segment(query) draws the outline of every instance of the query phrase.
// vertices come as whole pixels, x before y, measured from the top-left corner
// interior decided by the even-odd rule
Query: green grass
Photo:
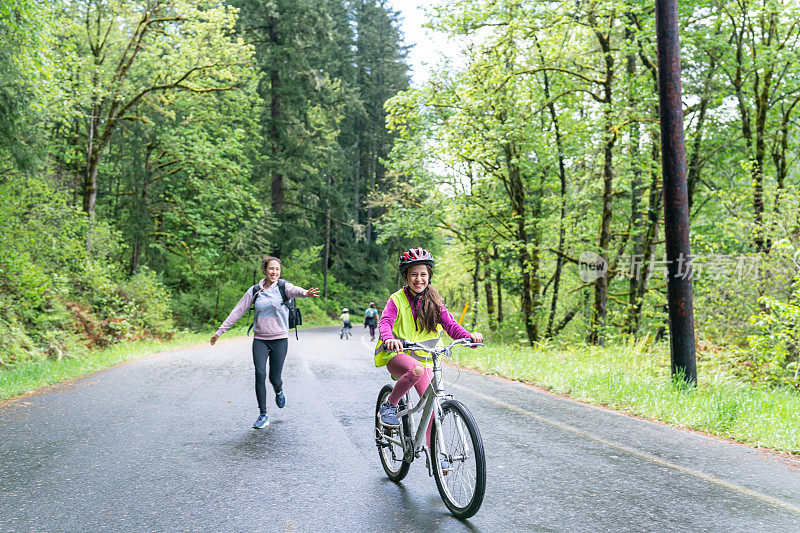
[[[101,350],[93,351],[81,356],[73,357],[66,357],[60,361],[54,360],[34,361],[0,372],[0,400],[35,391],[41,388],[72,378],[84,375],[119,363],[152,354],[201,343],[208,343],[211,333],[181,333],[169,341],[140,341],[117,345]]]
[[[458,350],[453,356],[460,365],[484,372],[538,385],[551,391],[585,402],[607,406],[628,413],[660,421],[676,427],[689,428],[748,444],[796,454],[800,451],[800,393],[790,389],[777,390],[738,381],[713,362],[700,359],[698,366],[698,387],[688,390],[679,382],[674,382],[670,376],[668,348],[643,349],[639,345],[603,348],[583,346],[566,349],[545,348],[539,349],[520,348],[515,346],[491,346],[478,350]]]

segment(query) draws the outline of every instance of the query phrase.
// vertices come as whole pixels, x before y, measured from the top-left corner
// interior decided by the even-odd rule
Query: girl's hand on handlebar
[[[399,352],[403,350],[403,345],[402,341],[395,339],[390,339],[385,341],[385,344],[387,351],[394,352]]]
[[[470,338],[473,343],[482,343],[483,341],[483,337],[481,333],[478,332],[474,332],[470,334]]]

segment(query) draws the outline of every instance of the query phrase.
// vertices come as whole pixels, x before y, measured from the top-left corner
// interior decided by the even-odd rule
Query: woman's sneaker
[[[281,391],[275,394],[275,401],[278,408],[283,408],[285,405],[286,401],[284,393]]]
[[[389,404],[388,401],[381,404],[379,411],[380,418],[380,422],[384,427],[395,428],[399,428],[400,424],[399,420],[397,417],[397,406]]]
[[[255,422],[254,421],[253,428],[257,429],[261,429],[269,425],[269,418],[267,414],[263,413],[262,415],[261,413]]]

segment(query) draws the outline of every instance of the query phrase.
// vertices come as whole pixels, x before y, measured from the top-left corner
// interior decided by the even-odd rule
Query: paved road
[[[401,531],[721,531],[800,531],[800,470],[754,450],[561,399],[524,386],[462,371],[451,390],[471,408],[482,432],[487,453],[488,481],[485,502],[477,515],[465,523],[450,517],[421,461],[414,463],[406,480],[396,485],[384,477],[373,442],[373,400],[388,374],[371,366],[371,346],[357,327],[355,338],[342,342],[332,329],[302,331],[300,341],[291,340],[284,376],[287,405],[283,410],[270,406],[272,424],[262,432],[249,428],[256,415],[248,339],[242,338],[143,358],[0,406],[0,532],[35,531]],[[454,368],[445,377],[455,379]]]

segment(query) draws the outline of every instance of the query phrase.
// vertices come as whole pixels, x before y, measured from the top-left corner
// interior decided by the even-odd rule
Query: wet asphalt
[[[270,426],[262,431],[250,428],[257,415],[249,338],[222,339],[216,346],[200,346],[150,356],[0,404],[0,532],[111,531],[371,531],[380,532],[629,531],[693,531],[800,532],[800,469],[780,457],[691,432],[687,432],[556,397],[520,384],[448,368],[444,378],[457,381],[447,389],[471,408],[482,434],[487,455],[488,480],[484,505],[468,522],[450,516],[421,460],[414,463],[407,478],[397,485],[385,478],[373,440],[373,415],[376,395],[389,373],[372,365],[372,345],[359,327],[350,341],[340,340],[333,328],[300,331],[300,341],[291,339],[283,378],[287,407],[277,410],[270,396]]]

